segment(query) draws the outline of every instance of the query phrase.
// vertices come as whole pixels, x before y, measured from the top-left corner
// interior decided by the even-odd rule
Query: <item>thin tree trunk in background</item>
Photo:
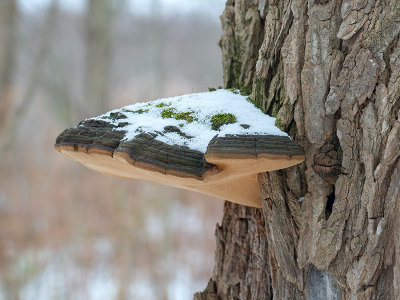
[[[151,7],[152,15],[155,19],[153,23],[149,29],[153,47],[152,52],[152,57],[153,65],[152,67],[154,74],[153,94],[152,96],[157,99],[165,95],[164,91],[165,87],[165,65],[164,58],[166,49],[165,48],[165,36],[166,32],[162,20],[162,11],[160,0],[152,0],[151,4],[152,3]]]
[[[35,55],[31,71],[29,75],[27,85],[23,93],[22,98],[13,111],[9,111],[9,114],[4,118],[2,126],[0,129],[0,155],[4,155],[11,146],[13,139],[18,128],[18,123],[21,119],[28,111],[34,100],[36,92],[41,82],[43,73],[43,66],[45,63],[47,56],[50,51],[54,28],[56,23],[58,8],[58,0],[52,0],[48,10],[41,35],[41,39],[37,53]]]
[[[223,56],[224,81],[226,87],[251,87],[251,100],[265,112],[277,118],[276,124],[304,147],[307,159],[303,164],[285,170],[260,174],[259,179],[263,203],[263,209],[248,208],[226,202],[222,224],[216,230],[217,245],[214,272],[206,290],[195,295],[195,299],[400,299],[400,49],[400,2],[396,0],[376,1],[309,1],[299,0],[265,1],[228,0],[225,10],[221,18],[223,29],[221,44]]]
[[[102,113],[108,109],[108,102],[110,81],[110,67],[111,57],[112,35],[112,27],[114,14],[112,1],[106,0],[88,0],[88,5],[86,25],[86,86],[86,100],[89,104],[90,110],[92,114],[98,114]]]
[[[12,86],[15,68],[16,44],[16,28],[17,8],[17,4],[16,0],[11,0],[0,3],[0,128],[2,128],[11,105],[12,90]]]

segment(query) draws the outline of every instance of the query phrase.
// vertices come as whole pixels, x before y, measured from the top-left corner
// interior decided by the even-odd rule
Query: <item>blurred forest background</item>
[[[215,245],[214,233],[215,225],[221,219],[223,202],[203,195],[144,182],[123,180],[95,173],[63,157],[52,148],[55,138],[64,129],[75,125],[78,121],[131,103],[187,93],[204,91],[222,84],[221,54],[218,44],[222,29],[218,18],[224,7],[224,0],[58,0],[0,0],[0,295],[0,299],[190,299],[194,292],[203,289],[212,271]]]

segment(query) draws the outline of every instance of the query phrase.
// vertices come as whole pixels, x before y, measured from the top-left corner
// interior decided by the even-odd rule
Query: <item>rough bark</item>
[[[226,87],[250,86],[252,91],[250,97],[257,106],[277,118],[276,124],[304,147],[307,157],[303,164],[283,171],[260,174],[259,179],[263,203],[262,210],[246,208],[232,204],[226,204],[222,224],[216,231],[217,241],[216,262],[212,278],[205,291],[195,295],[195,299],[400,299],[400,118],[400,3],[396,0],[377,1],[371,0],[358,1],[292,0],[275,1],[255,0],[229,0],[222,16],[223,33],[221,44],[223,56],[224,80]],[[266,273],[255,272],[251,266],[255,266]]]
[[[217,248],[213,278],[210,281],[207,288],[207,292],[196,294],[195,299],[203,300],[212,299],[263,299],[270,298],[271,292],[269,269],[268,251],[266,235],[266,229],[263,215],[260,209],[248,207],[227,202],[226,201],[224,209],[224,217],[221,226],[217,225],[216,232]]]

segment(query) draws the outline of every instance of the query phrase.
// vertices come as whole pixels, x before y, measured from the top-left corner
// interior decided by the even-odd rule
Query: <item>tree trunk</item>
[[[109,95],[110,77],[111,48],[112,44],[112,27],[114,15],[113,8],[113,1],[105,0],[88,0],[88,4],[86,26],[86,83],[85,87],[86,91],[86,100],[90,107],[91,113],[95,113],[100,114],[108,109],[107,104]]]
[[[16,44],[16,28],[17,6],[17,0],[10,0],[0,4],[0,129],[4,126],[6,117],[9,112],[11,104],[11,97],[12,84],[15,68]],[[0,133],[2,133],[1,129]]]
[[[260,190],[263,200],[263,209],[249,208],[226,202],[222,224],[216,228],[217,245],[214,272],[206,290],[195,295],[195,299],[400,299],[400,78],[400,2],[396,0],[377,1],[303,0],[268,1],[264,0],[229,0],[221,19],[224,33],[221,40],[225,87],[251,87],[251,100],[265,112],[276,117],[276,124],[305,148],[306,159],[303,164],[285,170],[259,174]]]
[[[54,27],[57,19],[58,5],[58,0],[53,0],[49,6],[46,18],[41,35],[41,39],[38,50],[34,57],[31,71],[29,75],[26,87],[23,93],[22,97],[17,106],[6,105],[4,110],[0,107],[0,156],[4,156],[10,148],[15,137],[15,133],[22,117],[27,113],[35,98],[35,94],[42,80],[43,66],[50,50]],[[5,83],[11,84],[14,71],[14,59],[16,55],[15,50],[15,40],[16,38],[15,33],[9,36],[9,41],[11,44],[2,45],[0,40],[0,48],[8,49],[4,62],[7,67],[5,70],[0,69],[0,71],[4,71]],[[17,6],[16,0],[12,0],[4,5],[6,7],[12,7],[8,11],[4,12],[6,21],[11,22],[7,27],[13,32],[15,29],[12,22],[16,22]],[[7,93],[9,101],[4,101],[9,103],[12,99],[11,93]],[[0,88],[0,105],[1,107],[1,90]],[[2,7],[0,4],[0,11]]]

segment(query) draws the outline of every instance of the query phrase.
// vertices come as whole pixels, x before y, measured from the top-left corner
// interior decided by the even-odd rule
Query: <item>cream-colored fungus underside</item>
[[[258,173],[286,168],[298,164],[304,160],[304,155],[298,155],[262,154],[257,156],[257,158],[240,155],[219,154],[213,153],[209,154],[205,153],[205,159],[210,163],[216,165],[216,167],[205,172],[200,180],[179,172],[174,173],[169,170],[167,175],[164,169],[150,164],[132,160],[127,153],[121,152],[113,152],[96,148],[92,148],[88,150],[84,147],[75,148],[72,146],[60,145],[58,149],[62,154],[72,159],[81,163],[87,167],[101,173],[122,178],[137,179],[147,180],[153,182],[195,191],[207,194],[236,203],[254,207],[261,207],[261,200],[257,178]]]

